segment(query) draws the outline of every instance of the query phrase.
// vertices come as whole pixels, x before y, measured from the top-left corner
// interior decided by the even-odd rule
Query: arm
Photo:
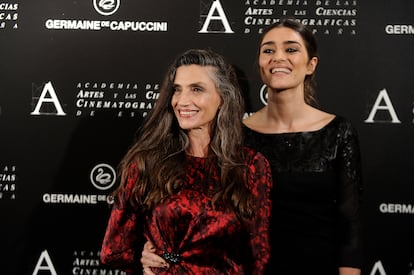
[[[339,275],[359,275],[361,274],[361,270],[358,268],[342,267],[340,267],[339,270]]]
[[[270,236],[269,228],[270,224],[271,206],[270,194],[272,186],[272,178],[269,164],[265,157],[261,154],[257,152],[248,168],[249,170],[247,179],[248,181],[248,186],[252,193],[254,200],[254,209],[250,231],[250,246],[251,246],[254,258],[254,270],[253,274],[263,274],[270,258],[270,244],[269,240]]]
[[[144,247],[142,251],[141,261],[143,268],[143,274],[148,275],[154,275],[156,274],[152,272],[151,267],[168,268],[169,264],[161,257],[155,253],[155,248],[151,242],[147,241],[144,246]]]
[[[117,194],[110,216],[102,245],[100,258],[102,263],[106,265],[109,265],[114,268],[118,268],[126,271],[132,273],[136,272],[140,269],[136,255],[136,249],[139,247],[143,237],[142,226],[141,227],[136,223],[142,223],[137,219],[141,218],[137,213],[137,209],[135,209],[130,205],[129,200],[133,186],[134,186],[138,176],[136,167],[133,165],[130,169],[126,185],[124,190]]]
[[[339,162],[340,176],[339,199],[339,225],[340,256],[339,263],[341,275],[350,274],[360,274],[359,268],[362,264],[361,226],[360,215],[360,205],[362,188],[361,163],[358,137],[354,128],[348,123],[343,130],[342,140],[342,144],[339,148]]]

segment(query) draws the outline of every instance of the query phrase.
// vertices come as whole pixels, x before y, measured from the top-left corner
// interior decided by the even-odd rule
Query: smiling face
[[[174,92],[171,101],[172,106],[180,127],[185,130],[191,131],[195,130],[200,131],[204,131],[209,134],[213,123],[216,117],[217,112],[221,103],[221,98],[216,87],[215,83],[210,76],[214,73],[215,68],[210,66],[188,65],[178,67],[173,84]]]
[[[317,57],[312,57],[310,60],[304,40],[299,33],[287,27],[278,27],[269,31],[263,38],[260,46],[259,61],[260,72],[263,82],[271,89],[279,91],[298,88],[303,89],[305,77],[313,73],[317,64]]]

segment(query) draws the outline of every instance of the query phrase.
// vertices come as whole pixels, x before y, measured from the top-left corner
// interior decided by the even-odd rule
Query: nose
[[[276,50],[272,57],[272,61],[274,62],[278,62],[286,60],[286,59],[285,55],[283,51],[278,50],[277,52]]]
[[[184,89],[174,97],[176,97],[176,99],[177,105],[182,106],[186,106],[190,105],[190,104],[192,100],[191,92],[186,89]]]

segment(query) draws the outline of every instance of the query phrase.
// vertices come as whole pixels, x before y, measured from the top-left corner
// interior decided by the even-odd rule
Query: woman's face
[[[305,76],[313,73],[316,67],[318,59],[314,57],[309,60],[309,58],[305,43],[299,33],[287,27],[279,27],[271,30],[264,36],[260,46],[259,63],[260,72],[263,82],[270,88],[276,90],[283,90],[303,87]]]
[[[181,66],[177,69],[173,86],[174,90],[171,102],[175,115],[181,128],[185,130],[194,131],[205,131],[206,133],[210,133],[210,127],[215,119],[219,107],[221,103],[221,98],[217,90],[215,83],[210,77],[214,72],[215,68],[210,66],[188,65]]]

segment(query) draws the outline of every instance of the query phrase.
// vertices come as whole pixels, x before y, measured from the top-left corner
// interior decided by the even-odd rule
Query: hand
[[[156,274],[152,272],[151,267],[153,267],[168,268],[169,266],[167,262],[161,257],[155,253],[156,251],[155,247],[153,245],[150,241],[148,241],[144,244],[144,248],[142,252],[141,262],[143,267],[143,274],[148,275],[154,275]]]
[[[359,275],[361,274],[361,270],[357,268],[345,267],[340,267],[339,270],[339,274],[342,275]]]

